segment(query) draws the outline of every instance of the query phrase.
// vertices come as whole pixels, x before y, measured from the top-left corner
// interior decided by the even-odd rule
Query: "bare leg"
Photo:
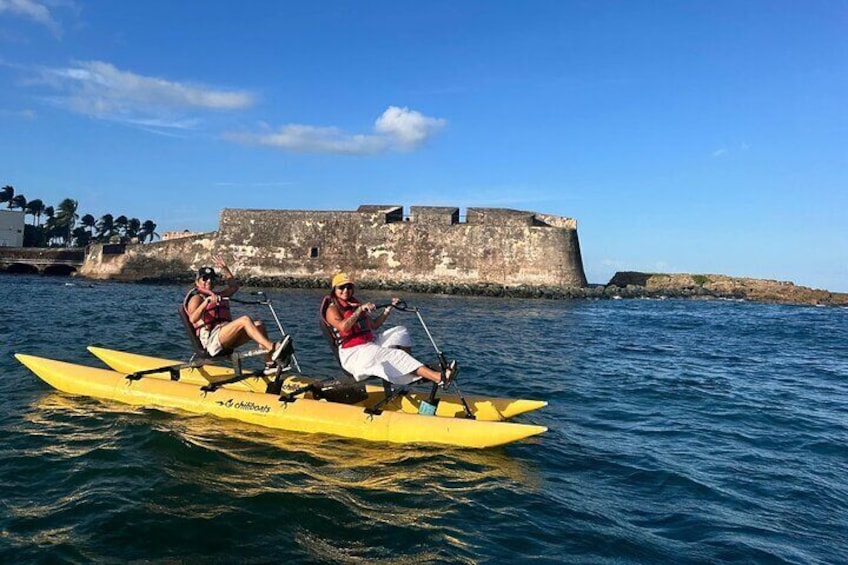
[[[264,325],[261,321],[254,321],[248,316],[242,316],[224,325],[221,329],[219,335],[220,342],[224,348],[232,349],[252,340],[268,352],[266,359],[270,359],[270,353],[273,349],[274,345],[269,338]]]
[[[270,363],[274,346],[274,344],[270,339],[268,335],[267,330],[264,324],[261,320],[254,320],[253,322],[257,329],[268,341],[272,343],[271,349],[266,353],[265,358],[266,363]]]
[[[421,365],[415,372],[416,375],[436,383],[441,383],[441,373],[430,368],[425,365]],[[447,372],[447,376],[449,379],[452,375],[450,369]]]

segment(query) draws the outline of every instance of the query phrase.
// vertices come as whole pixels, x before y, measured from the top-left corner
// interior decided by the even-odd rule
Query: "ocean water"
[[[546,399],[551,405],[517,420],[549,426],[549,432],[531,440],[487,450],[385,444],[268,430],[226,420],[74,397],[52,390],[12,358],[15,351],[101,366],[84,348],[92,344],[166,357],[186,357],[190,350],[175,312],[185,288],[89,282],[73,279],[5,274],[0,285],[0,562],[338,563],[845,563],[848,553],[848,310],[716,301],[658,300],[554,301],[410,295],[404,298],[421,308],[430,330],[447,354],[461,361],[463,391],[471,394]],[[305,373],[330,376],[335,365],[317,326],[318,291],[270,290],[285,329],[294,335],[299,361]],[[397,313],[391,322],[407,324],[416,335],[417,351],[426,357],[430,347],[414,316]],[[237,310],[270,320],[267,308],[235,305]],[[387,295],[362,291],[362,297],[380,299]]]

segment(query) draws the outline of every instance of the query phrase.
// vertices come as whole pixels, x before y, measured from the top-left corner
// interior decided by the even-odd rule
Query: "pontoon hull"
[[[466,400],[476,419],[490,421],[506,420],[521,414],[547,406],[547,402],[535,400],[466,396]],[[127,374],[181,363],[178,361],[146,356],[111,349],[89,346],[88,350],[115,371]],[[196,369],[184,369],[180,374],[180,382],[184,382],[202,385],[231,377],[233,373],[231,368],[216,366],[206,366]],[[387,405],[385,409],[417,414],[420,402],[427,399],[427,392],[413,392]],[[457,395],[440,395],[436,416],[455,417],[464,416],[464,411]],[[256,377],[223,386],[227,389],[265,392],[269,378]],[[362,403],[363,407],[375,403],[383,396],[383,388],[379,385],[367,385],[369,400]],[[289,377],[286,381],[286,389],[291,390],[313,381],[305,376]],[[171,379],[168,372],[154,374],[149,376],[161,379]]]
[[[276,395],[223,387],[206,393],[195,383],[158,378],[127,379],[124,373],[16,353],[17,359],[54,388],[68,393],[118,401],[137,406],[173,408],[189,412],[239,420],[267,427],[299,432],[328,434],[371,441],[401,443],[431,443],[464,447],[483,448],[507,444],[545,432],[547,428],[542,426],[412,414],[389,410],[374,416],[365,413],[362,407],[303,398],[288,403],[280,401]]]

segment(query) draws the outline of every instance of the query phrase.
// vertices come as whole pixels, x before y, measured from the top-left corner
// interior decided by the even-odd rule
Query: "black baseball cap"
[[[213,279],[217,277],[215,270],[211,267],[205,266],[199,269],[197,275],[197,279],[204,278],[208,278]]]

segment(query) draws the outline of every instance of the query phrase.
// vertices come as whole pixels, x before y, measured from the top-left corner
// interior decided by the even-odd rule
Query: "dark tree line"
[[[89,213],[79,217],[77,201],[69,198],[62,200],[56,207],[44,205],[43,201],[39,199],[28,201],[23,194],[15,194],[15,189],[10,184],[0,188],[0,204],[7,203],[7,208],[24,210],[25,216],[32,216],[32,225],[25,225],[24,246],[37,247],[60,246],[73,246],[84,247],[90,243],[126,242],[136,241],[144,243],[160,236],[155,232],[157,225],[151,220],[142,221],[122,215],[115,217],[108,213],[97,219]]]

